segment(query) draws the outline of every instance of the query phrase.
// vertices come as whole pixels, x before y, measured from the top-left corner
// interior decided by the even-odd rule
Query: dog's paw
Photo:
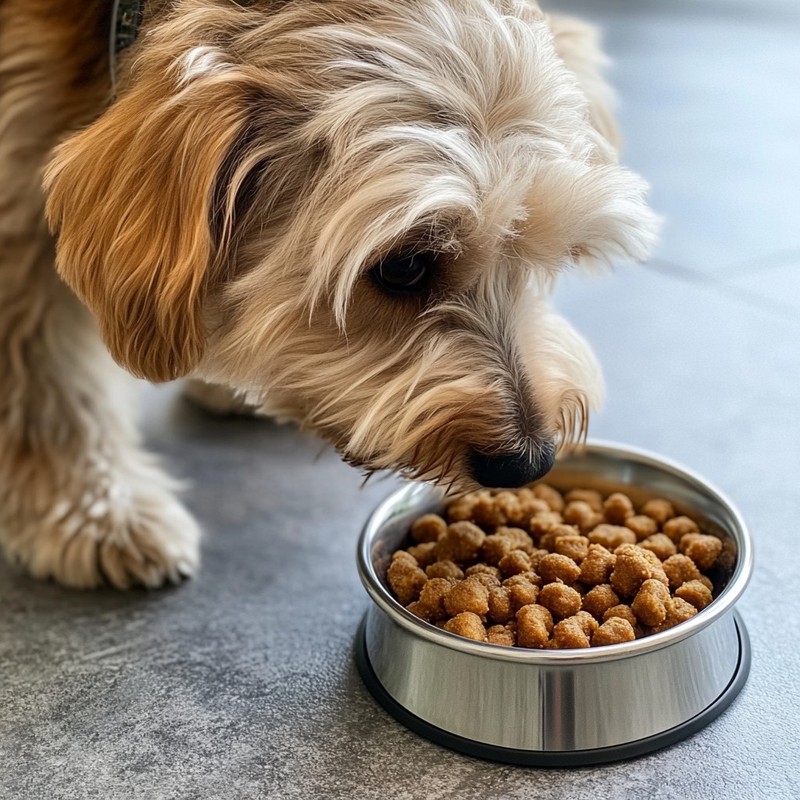
[[[151,479],[113,486],[100,494],[89,489],[81,497],[58,500],[50,512],[38,520],[25,520],[6,544],[9,556],[39,580],[50,578],[67,587],[85,589],[108,585],[118,589],[127,589],[137,586],[153,589],[169,583],[178,583],[194,574],[199,564],[200,531],[194,519],[169,491]],[[162,475],[167,486],[171,480]]]

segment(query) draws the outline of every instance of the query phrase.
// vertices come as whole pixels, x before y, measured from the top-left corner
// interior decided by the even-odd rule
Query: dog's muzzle
[[[537,449],[532,458],[528,453],[485,454],[473,449],[470,459],[470,467],[473,478],[483,486],[495,488],[516,488],[541,478],[553,467],[555,459],[555,447],[549,443]]]

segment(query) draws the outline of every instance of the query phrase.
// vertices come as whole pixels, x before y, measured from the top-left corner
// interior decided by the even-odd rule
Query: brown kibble
[[[496,565],[506,555],[514,549],[513,542],[507,537],[496,534],[493,534],[486,537],[481,547],[480,555],[489,565]]]
[[[618,492],[610,495],[603,503],[603,510],[605,517],[609,523],[620,525],[624,525],[625,521],[635,515],[633,504],[629,497],[622,493]]]
[[[667,605],[671,599],[669,589],[657,580],[647,579],[642,585],[631,604],[631,608],[637,619],[644,625],[655,626],[663,622],[667,614]]]
[[[427,514],[420,517],[413,522],[411,528],[411,537],[417,544],[432,543],[437,541],[439,537],[444,535],[447,529],[447,524],[443,518],[436,514]]]
[[[570,617],[559,622],[554,626],[553,635],[553,642],[555,647],[559,649],[566,649],[587,648],[591,646],[590,639],[579,624],[575,624],[574,617]]]
[[[410,546],[407,551],[411,555],[415,558],[421,568],[425,568],[437,560],[436,542],[427,542],[418,545]]]
[[[603,509],[603,499],[601,493],[595,490],[581,489],[572,489],[564,495],[564,499],[567,504],[576,501],[585,502],[594,512],[602,513]]]
[[[436,621],[445,618],[448,613],[445,606],[445,599],[453,587],[453,581],[443,578],[434,578],[427,581],[420,592],[419,599],[416,605],[420,607],[424,610],[424,614],[416,614],[430,621]],[[417,613],[416,610],[411,613]]]
[[[524,520],[524,515],[521,503],[519,498],[515,493],[508,491],[500,491],[494,498],[495,505],[505,518],[506,522],[514,524],[519,524]]]
[[[465,521],[450,523],[446,532],[437,542],[437,552],[439,560],[448,560],[461,564],[469,562],[476,558],[486,537],[485,532],[475,524]]]
[[[448,522],[467,521],[473,521],[473,510],[478,499],[478,493],[467,493],[455,499],[447,506],[446,513]]]
[[[641,541],[658,532],[658,523],[650,517],[645,515],[634,515],[625,520],[624,525],[633,531],[636,535],[638,541]]]
[[[541,588],[537,602],[549,610],[555,618],[562,619],[576,614],[581,608],[582,599],[580,594],[574,589],[562,583],[549,583]]]
[[[561,514],[553,511],[538,513],[531,518],[529,522],[529,530],[536,540],[540,538],[554,527],[563,523],[563,518]]]
[[[684,583],[691,581],[700,579],[702,577],[693,560],[684,554],[675,554],[662,563],[664,571],[669,581],[670,588],[674,591]]]
[[[499,585],[501,581],[501,575],[500,570],[496,567],[482,563],[478,563],[466,568],[465,573],[466,576],[477,575],[481,574],[490,576],[494,578],[495,585]]]
[[[580,535],[572,534],[556,536],[554,543],[554,552],[569,557],[579,565],[588,554],[589,542],[588,538]]]
[[[722,550],[722,542],[719,537],[697,533],[688,533],[680,538],[679,548],[682,553],[692,559],[700,570],[708,570],[714,565]]]
[[[693,580],[683,584],[675,590],[675,596],[681,598],[695,607],[698,611],[703,609],[709,605],[713,600],[713,596],[711,590],[701,582],[697,580]]]
[[[581,564],[579,579],[582,583],[589,585],[597,585],[607,583],[610,575],[616,563],[616,556],[600,544],[590,544],[587,556]]]
[[[447,560],[435,562],[426,568],[426,573],[429,578],[453,578],[459,580],[464,579],[464,572],[454,562]]]
[[[667,520],[675,516],[675,512],[673,507],[670,502],[664,499],[659,498],[649,500],[642,506],[641,513],[654,519],[659,525],[663,525]]]
[[[513,631],[504,625],[495,625],[490,627],[486,631],[486,641],[491,644],[512,647],[516,645],[516,638]]]
[[[481,616],[486,615],[489,610],[488,599],[489,589],[474,576],[462,581],[453,586],[444,598],[444,603],[447,613],[454,616],[464,612],[469,612]]]
[[[443,629],[449,632],[478,641],[486,641],[486,632],[483,624],[479,616],[469,611],[465,611],[458,614],[443,624]]]
[[[501,573],[504,577],[508,577],[531,570],[532,566],[530,557],[521,550],[513,550],[503,557],[498,564]]]
[[[555,489],[545,484],[537,484],[530,488],[534,496],[547,504],[551,511],[560,512],[564,509],[565,505],[562,495]]]
[[[656,554],[650,550],[642,548],[640,544],[640,550],[649,563],[650,567],[650,578],[658,580],[666,586],[669,587],[669,581],[663,568],[663,564]]]
[[[684,535],[690,533],[695,533],[699,532],[698,526],[691,518],[684,516],[679,516],[668,520],[663,525],[663,533],[668,536],[671,540],[677,544]]]
[[[539,559],[538,571],[545,583],[553,582],[559,580],[566,584],[570,584],[577,580],[580,574],[580,567],[570,558],[564,555],[553,553],[549,553]]]
[[[517,583],[507,588],[512,608],[515,613],[523,606],[536,603],[541,589],[536,585],[526,581]]]
[[[512,549],[517,549],[529,553],[534,549],[532,537],[527,532],[520,528],[514,527],[501,526],[495,531],[495,535],[499,536],[504,538],[512,544]]]
[[[513,618],[515,611],[512,605],[509,588],[501,586],[489,589],[488,596],[489,618],[495,622],[503,624]]]
[[[492,574],[484,572],[477,572],[467,576],[483,584],[488,589],[500,585],[501,581]]]
[[[536,497],[531,489],[527,488],[521,488],[518,492],[522,515],[521,524],[527,523],[531,517],[538,513],[550,511],[550,508],[545,501]]]
[[[517,632],[517,642],[520,647],[537,648],[544,648],[547,644],[554,626],[553,618],[549,610],[537,604],[523,606],[516,614]]]
[[[613,525],[604,523],[596,526],[588,533],[588,538],[591,543],[603,545],[606,549],[613,550],[623,544],[634,544],[637,540],[636,534],[630,529],[624,526]]]
[[[673,555],[677,552],[677,548],[671,539],[666,535],[662,533],[657,533],[648,537],[639,543],[639,547],[652,552],[662,561]]]
[[[590,614],[598,620],[602,620],[605,612],[620,603],[620,598],[609,584],[602,584],[593,587],[582,599],[582,609]]]
[[[625,604],[619,604],[606,611],[603,616],[603,621],[605,622],[613,618],[621,618],[626,620],[634,629],[638,624],[638,620],[631,608],[631,607]]]
[[[502,525],[505,525],[508,520],[502,509],[497,506],[494,499],[489,493],[482,494],[475,503],[472,509],[472,516],[476,524],[490,530]]]
[[[532,570],[527,572],[519,573],[508,578],[503,581],[503,585],[509,588],[516,585],[531,583],[532,584],[540,587],[542,584],[542,578]]]
[[[610,618],[601,625],[597,629],[592,636],[591,641],[592,646],[603,646],[632,641],[636,638],[634,628],[630,621],[622,617],[616,616]]]
[[[602,514],[593,510],[589,504],[583,501],[574,501],[567,504],[564,509],[563,515],[563,519],[565,523],[576,525],[582,534],[585,534],[602,522]]]
[[[680,597],[673,597],[667,605],[667,612],[666,619],[659,625],[651,628],[651,633],[657,633],[668,629],[688,620],[697,614],[698,610],[688,602]]]
[[[634,544],[623,544],[615,550],[616,562],[609,581],[614,590],[623,597],[633,597],[644,581],[651,577],[651,568],[650,563],[642,550]]]
[[[387,572],[387,582],[401,604],[405,606],[418,599],[421,590],[428,579],[426,574],[417,564],[416,560],[411,556],[403,551],[399,551],[393,555],[392,561]]]

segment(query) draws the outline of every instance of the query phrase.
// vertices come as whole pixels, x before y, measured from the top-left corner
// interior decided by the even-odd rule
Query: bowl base
[[[387,712],[408,729],[437,744],[469,756],[516,765],[553,768],[585,766],[618,761],[638,757],[672,745],[694,734],[718,717],[734,700],[746,682],[750,671],[751,655],[749,635],[741,617],[735,609],[733,615],[739,642],[739,657],[735,671],[726,688],[706,709],[684,723],[649,737],[626,743],[600,748],[566,751],[537,751],[503,747],[467,739],[432,725],[404,708],[382,686],[371,665],[366,647],[365,627],[366,616],[360,625],[355,640],[355,660],[361,678],[372,695]]]

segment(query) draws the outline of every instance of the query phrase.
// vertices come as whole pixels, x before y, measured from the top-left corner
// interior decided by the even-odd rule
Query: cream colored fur
[[[110,103],[101,47],[80,42],[81,27],[56,0],[6,0],[0,12],[0,193],[0,269],[3,273],[0,357],[6,364],[0,438],[0,543],[33,574],[75,586],[157,584],[191,574],[197,563],[198,528],[172,495],[173,485],[142,451],[113,387],[119,379],[86,312],[56,278],[37,177],[46,162],[47,213],[56,238],[56,263],[59,273],[93,313],[113,358],[136,375],[158,381],[188,376],[231,388],[200,392],[225,411],[245,401],[316,432],[364,471],[387,469],[460,487],[472,486],[469,453],[528,452],[580,437],[603,388],[591,349],[546,301],[559,272],[577,264],[647,257],[657,223],[645,203],[645,184],[618,164],[617,139],[594,32],[578,21],[545,15],[528,0],[342,0],[238,5],[224,0],[183,0],[150,3],[139,41],[122,62],[118,97]],[[424,294],[388,296],[369,277],[373,264],[410,248],[435,254],[435,275]],[[55,29],[39,53],[17,43]],[[54,52],[64,61],[60,77],[52,73]]]

